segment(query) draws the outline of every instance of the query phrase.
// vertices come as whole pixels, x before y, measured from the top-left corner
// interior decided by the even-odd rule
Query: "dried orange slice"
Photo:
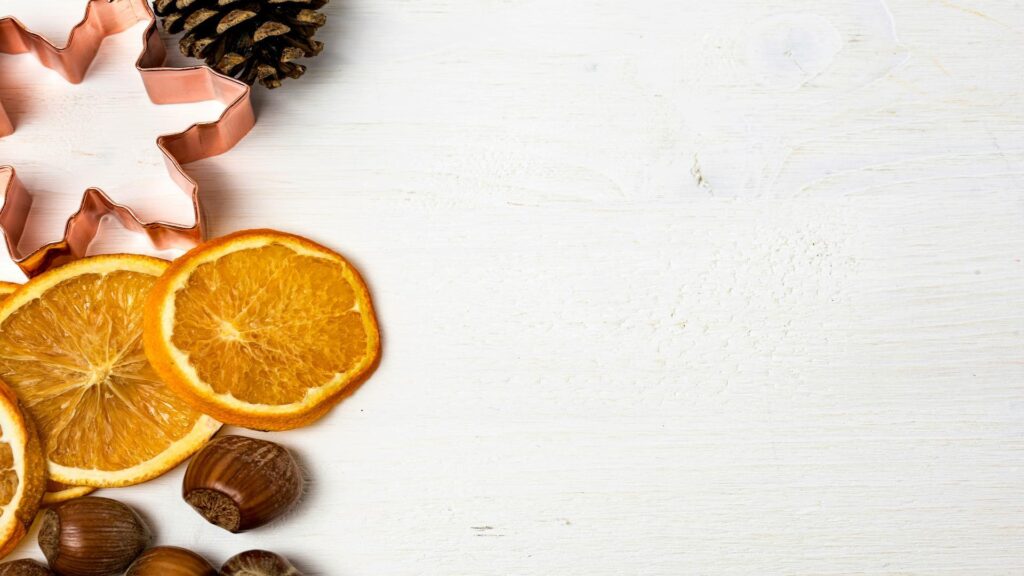
[[[7,555],[26,534],[38,510],[45,487],[46,469],[39,440],[31,420],[22,413],[14,392],[5,385],[0,384],[0,557]]]
[[[96,487],[84,486],[70,486],[49,479],[46,484],[46,491],[43,495],[42,502],[42,506],[46,507],[55,505],[70,500],[86,496],[95,491]]]
[[[168,262],[143,256],[113,255],[82,259],[37,276],[0,303],[0,379],[14,389],[37,426],[51,479],[67,485],[104,487],[135,484],[160,475],[199,449],[221,424],[188,406],[159,379],[142,351],[142,319],[144,298]]]
[[[173,263],[153,288],[146,305],[144,338],[146,352],[154,368],[174,390],[200,410],[224,422],[262,430],[290,429],[307,424],[324,415],[342,396],[345,388],[365,379],[379,360],[380,335],[367,287],[354,267],[338,254],[305,238],[270,230],[252,230],[232,234],[197,247]]]
[[[17,289],[20,285],[8,282],[0,281],[0,304],[4,300]]]
[[[43,506],[51,506],[72,499],[85,496],[95,491],[95,488],[82,486],[69,486],[48,479],[46,486],[41,502]],[[21,285],[0,281],[0,304]]]

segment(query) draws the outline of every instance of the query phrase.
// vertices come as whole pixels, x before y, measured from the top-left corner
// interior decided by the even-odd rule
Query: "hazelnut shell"
[[[45,565],[33,560],[27,559],[24,559],[0,564],[0,576],[55,576],[53,572]]]
[[[208,521],[231,532],[240,532],[261,526],[278,518],[294,507],[301,497],[304,486],[302,470],[287,449],[273,442],[247,437],[229,435],[214,439],[195,455],[188,465],[183,482],[183,498]]]
[[[128,569],[125,576],[217,576],[217,572],[207,560],[198,554],[183,548],[168,546],[149,548],[135,560]]]
[[[51,569],[62,576],[109,576],[120,575],[149,544],[152,538],[149,528],[133,509],[118,501],[99,497],[85,497],[66,502],[42,512],[38,541]]]
[[[221,576],[303,576],[286,558],[274,553],[264,550],[250,550],[241,553],[227,560],[221,569]]]

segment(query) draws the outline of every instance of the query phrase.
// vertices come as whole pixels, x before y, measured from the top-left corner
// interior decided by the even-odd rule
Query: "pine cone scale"
[[[281,62],[289,62],[306,56],[306,51],[300,48],[294,47],[288,47],[283,50],[280,58]]]
[[[218,15],[218,14],[215,10],[200,9],[185,18],[184,25],[184,30],[187,32],[191,31],[205,22]]]
[[[240,54],[232,52],[225,55],[219,60],[216,69],[220,72],[226,74],[230,74],[247,61],[246,57]]]
[[[262,24],[253,35],[254,43],[259,43],[268,38],[285,35],[293,29],[279,22],[270,21]]]
[[[302,9],[297,15],[296,20],[301,23],[318,27],[323,26],[326,22],[326,15],[315,10],[307,9]]]
[[[216,32],[221,36],[231,28],[239,25],[257,16],[257,13],[247,10],[237,9],[231,11],[218,21]]]

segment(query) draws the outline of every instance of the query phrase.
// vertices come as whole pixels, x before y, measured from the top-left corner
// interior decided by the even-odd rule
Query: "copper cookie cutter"
[[[129,207],[116,203],[100,189],[94,187],[86,189],[79,210],[68,219],[62,239],[45,245],[26,254],[20,248],[33,199],[11,166],[0,166],[0,171],[9,173],[3,206],[0,210],[0,224],[11,256],[26,275],[32,277],[50,268],[85,255],[98,230],[102,218],[110,214],[131,232],[145,235],[155,249],[190,248],[203,240],[204,218],[199,199],[197,182],[184,171],[183,164],[220,154],[232,148],[255,124],[255,115],[250,99],[250,86],[202,66],[179,68],[163,67],[167,52],[156,28],[156,18],[146,0],[89,0],[83,20],[72,29],[65,47],[61,48],[29,30],[14,17],[0,18],[0,53],[11,54],[33,53],[42,65],[56,71],[73,84],[82,82],[105,37],[124,31],[140,22],[150,22],[144,33],[144,48],[135,64],[150,99],[155,105],[218,100],[227,106],[217,121],[193,124],[182,132],[159,136],[156,140],[172,180],[193,200],[195,222],[190,226],[165,222],[143,222]],[[0,103],[0,137],[12,134],[15,128]]]

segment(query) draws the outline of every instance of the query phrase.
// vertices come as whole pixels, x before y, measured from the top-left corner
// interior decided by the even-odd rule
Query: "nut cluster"
[[[153,536],[146,522],[129,506],[108,498],[87,496],[65,502],[42,512],[38,543],[48,563],[48,567],[33,560],[21,560],[0,564],[0,576],[188,576],[303,576],[285,557],[264,550],[251,550],[232,557],[218,571],[205,558],[187,549],[169,546],[149,547]],[[183,483],[183,498],[209,521],[232,532],[247,530],[267,524],[291,510],[303,494],[304,480],[301,469],[288,450],[272,442],[239,436],[224,436],[209,443],[189,464]]]
[[[303,576],[287,559],[274,553],[262,550],[252,550],[241,553],[229,559],[218,573],[206,559],[191,551],[174,547],[158,547],[145,551],[130,567],[124,576]]]

